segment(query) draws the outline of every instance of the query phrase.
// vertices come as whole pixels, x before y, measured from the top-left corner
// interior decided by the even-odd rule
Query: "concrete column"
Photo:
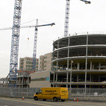
[[[66,77],[66,82],[67,82],[66,86],[68,89],[68,70],[66,73],[67,79]]]
[[[72,82],[72,68],[73,60],[71,60],[71,66],[70,77],[70,92],[71,94]]]
[[[71,59],[71,71],[72,69],[73,59],[72,61]]]
[[[101,63],[99,63],[99,71],[101,68]]]
[[[72,89],[71,91],[72,85],[72,70],[71,68],[70,75],[70,95],[71,93]]]
[[[58,80],[58,73],[56,73],[56,83]]]
[[[57,86],[58,79],[58,73],[56,73],[56,88],[58,85]]]
[[[67,71],[69,68],[69,59],[67,59]]]
[[[68,56],[67,63],[67,69],[69,69],[69,48],[70,42],[70,38],[68,36],[68,51],[67,58]]]
[[[77,63],[77,70],[79,70],[79,63]]]
[[[87,74],[88,66],[87,68],[88,60],[88,44],[89,46],[88,41],[88,33],[87,31],[86,42],[86,53],[85,66],[85,96],[86,94],[87,81]]]
[[[67,54],[69,58],[69,51],[70,41],[70,37],[68,37],[68,54]]]
[[[58,60],[56,63],[56,72],[58,69]]]
[[[92,61],[90,61],[90,70],[92,70]]]
[[[55,71],[53,74],[53,86],[54,88],[55,76]]]

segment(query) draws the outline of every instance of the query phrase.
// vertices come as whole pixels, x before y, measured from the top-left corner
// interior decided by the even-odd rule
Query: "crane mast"
[[[34,42],[33,55],[33,59],[32,66],[32,70],[35,70],[36,68],[36,56],[37,44],[37,39],[38,29],[39,28],[35,27],[35,33],[34,38]],[[38,20],[36,20],[36,27],[38,24]]]
[[[15,80],[16,78],[17,71],[18,61],[18,57],[19,43],[20,29],[21,15],[22,4],[22,0],[15,0],[14,9],[13,23],[12,32],[11,48],[10,62],[10,66],[9,79],[11,80]]]
[[[11,46],[10,61],[9,77],[9,80],[10,86],[14,86],[11,84],[15,84],[13,85],[16,86],[16,84],[12,82],[14,82],[17,78],[17,74],[18,60],[19,43],[20,31],[21,16],[22,4],[22,0],[15,0],[14,7],[14,13],[13,20],[12,33]],[[25,28],[29,27],[27,28],[35,27],[35,34],[34,43],[33,58],[33,64],[36,64],[36,52],[37,38],[37,27],[41,27],[44,26],[55,25],[54,23],[50,23],[52,24],[40,25],[37,26],[37,23],[36,26],[26,26]],[[10,28],[5,28],[7,29],[3,29],[5,30],[12,29]],[[33,65],[34,66],[33,69],[35,69],[35,66]]]
[[[68,36],[68,31],[69,33],[68,29],[69,31],[69,21],[70,9],[70,0],[66,0],[66,6],[65,15],[65,19],[64,32],[64,37]],[[80,0],[86,3],[84,4],[91,4],[91,1],[85,0]]]
[[[65,22],[64,31],[64,35],[65,37],[68,36],[69,23],[69,19],[70,7],[70,0],[66,0],[66,4],[65,17]]]

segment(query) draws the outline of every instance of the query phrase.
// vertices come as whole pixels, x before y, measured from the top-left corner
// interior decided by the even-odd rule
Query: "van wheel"
[[[36,96],[35,95],[34,100],[38,100],[38,97]]]
[[[58,100],[57,97],[54,97],[53,100],[55,102],[59,101]]]
[[[46,99],[43,99],[43,101],[46,101]]]
[[[62,102],[66,101],[62,99],[61,99]]]

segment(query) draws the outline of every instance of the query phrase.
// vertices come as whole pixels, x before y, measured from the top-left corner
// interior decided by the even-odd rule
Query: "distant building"
[[[40,61],[39,66],[40,64],[39,69],[40,70],[42,70],[47,71],[45,70],[50,71],[51,69],[51,63],[52,57],[52,53],[47,53],[47,54],[40,56]]]
[[[19,73],[17,82],[17,86],[20,87],[24,87],[22,88],[26,87],[30,87],[28,86],[33,87],[38,87],[36,88],[41,87],[49,87],[50,85],[50,77],[51,65],[52,53],[48,53],[46,54],[39,57],[41,58],[37,59],[36,64],[36,68],[35,73],[32,69],[32,61],[33,59],[29,57],[21,58],[20,57],[19,71],[18,71]]]
[[[31,57],[26,57],[24,58],[20,58],[19,66],[19,70],[22,70],[20,71],[25,70],[25,71],[28,70],[32,70],[32,66],[33,58]],[[36,70],[38,70],[38,59],[36,59]]]
[[[40,60],[39,66],[39,70],[44,70],[44,55],[42,55],[41,57],[40,55],[39,62]]]

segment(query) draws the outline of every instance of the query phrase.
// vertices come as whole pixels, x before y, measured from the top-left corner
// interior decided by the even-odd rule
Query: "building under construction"
[[[59,39],[53,42],[53,57],[52,64],[51,81],[51,86],[59,86],[71,88],[106,88],[106,34],[90,34],[86,33],[88,34],[80,35],[70,36]]]

